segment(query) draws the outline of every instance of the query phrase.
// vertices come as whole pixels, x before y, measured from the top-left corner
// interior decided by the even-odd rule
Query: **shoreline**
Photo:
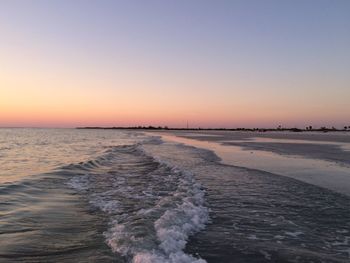
[[[156,133],[150,132],[150,134],[161,136],[164,140],[188,145],[199,148],[207,149],[213,151],[221,160],[223,164],[255,170],[259,170],[280,176],[284,176],[334,191],[338,193],[350,196],[350,165],[344,166],[341,164],[327,160],[294,154],[286,155],[266,149],[247,149],[239,144],[233,145],[225,144],[219,140],[215,136],[209,135],[208,137],[202,136],[195,138],[188,136],[187,138],[184,134],[164,133]]]
[[[229,131],[252,132],[293,132],[297,133],[304,132],[318,132],[322,133],[335,132],[350,132],[350,127],[345,129],[329,128],[323,127],[316,129],[311,129],[305,128],[307,129],[293,128],[177,128],[161,127],[147,126],[125,127],[100,127],[75,127],[75,129],[85,129],[89,130],[93,129],[100,130],[98,129],[107,130],[130,130],[153,131]]]

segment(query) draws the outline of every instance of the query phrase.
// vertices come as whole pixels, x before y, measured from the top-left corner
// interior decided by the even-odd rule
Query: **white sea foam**
[[[208,220],[208,212],[206,208],[202,206],[204,199],[204,194],[201,190],[198,184],[196,184],[190,174],[186,173],[187,182],[184,178],[184,184],[192,183],[192,189],[187,189],[192,192],[192,196],[185,197],[182,203],[175,208],[166,211],[155,223],[155,227],[158,239],[160,242],[159,248],[160,247],[166,255],[171,255],[180,251],[185,247],[188,236],[204,228],[205,224]]]
[[[134,257],[132,261],[134,263],[205,263],[206,261],[202,259],[198,259],[184,253],[184,252],[180,251],[179,252],[173,253],[167,258],[154,252],[150,253],[149,252],[145,252],[137,253]]]
[[[75,189],[80,191],[85,190],[87,190],[89,187],[89,175],[84,175],[82,176],[76,176],[70,179],[67,184],[71,187]]]
[[[155,158],[143,149],[143,144],[139,143],[133,146],[121,147],[107,150],[108,158],[101,157],[98,167],[89,167],[93,172],[82,176],[77,176],[70,180],[69,185],[80,191],[87,192],[90,203],[108,215],[110,219],[109,228],[105,233],[106,241],[113,251],[122,255],[137,263],[145,263],[149,262],[156,263],[202,263],[206,260],[196,258],[183,252],[189,236],[203,229],[209,217],[208,210],[204,205],[204,191],[195,180],[193,175],[157,158]],[[143,140],[143,143],[155,145],[162,143],[158,136]],[[113,168],[115,173],[100,174],[100,170],[109,172],[108,168]],[[123,169],[119,170],[119,165],[125,165]],[[146,172],[142,172],[143,165],[145,166]],[[141,167],[141,173],[137,170]]]
[[[126,226],[118,223],[116,220],[112,223],[112,227],[105,234],[108,243],[113,250],[125,256],[131,255],[133,262],[138,263],[156,262],[169,263],[187,263],[192,262],[201,263],[205,261],[186,254],[183,251],[186,245],[188,237],[192,234],[204,228],[205,224],[208,220],[208,209],[203,206],[204,200],[204,192],[194,180],[192,175],[175,168],[171,170],[184,177],[180,181],[178,188],[182,192],[175,192],[173,196],[182,198],[181,203],[166,210],[153,224],[156,234],[156,242],[158,246],[149,250],[145,250],[143,245],[139,244],[145,241],[143,238],[137,238],[128,231]],[[160,199],[153,209],[141,209],[136,213],[140,215],[146,215],[151,213],[158,209],[168,206],[172,199]]]

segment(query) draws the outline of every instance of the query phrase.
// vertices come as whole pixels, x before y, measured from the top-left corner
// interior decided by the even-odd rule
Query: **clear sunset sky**
[[[187,120],[191,127],[274,127],[280,124],[285,126],[326,125],[337,126],[350,125],[350,1],[346,0],[241,0],[225,0],[119,1],[37,1],[0,0],[0,126],[72,127],[87,126],[166,125],[176,127],[186,126]]]

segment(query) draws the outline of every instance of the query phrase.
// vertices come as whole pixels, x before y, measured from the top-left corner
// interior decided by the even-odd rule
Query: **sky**
[[[0,0],[0,127],[47,127],[165,125],[172,127],[184,127],[188,121],[190,127],[275,127],[280,124],[285,127],[326,126],[342,127],[350,123],[350,0],[241,0],[165,0],[161,1],[147,0],[108,1],[70,0],[51,1],[29,0]]]

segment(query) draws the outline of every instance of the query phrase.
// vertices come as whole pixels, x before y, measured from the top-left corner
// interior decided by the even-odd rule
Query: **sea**
[[[0,262],[125,262],[144,263],[265,262],[350,262],[350,195],[344,190],[326,186],[324,181],[314,184],[307,179],[312,165],[304,170],[300,168],[304,163],[298,159],[312,160],[313,158],[285,156],[287,165],[292,158],[299,165],[299,170],[285,166],[273,167],[282,160],[258,166],[252,149],[239,148],[246,154],[240,160],[236,145],[220,145],[230,153],[231,148],[230,160],[226,161],[214,147],[195,144],[185,140],[176,140],[178,135],[147,132],[135,130],[2,128],[0,135]],[[334,170],[346,179],[347,171],[350,180],[350,166],[333,163]],[[313,176],[323,178],[325,173],[332,178],[332,170],[322,170],[322,166],[316,165]]]

